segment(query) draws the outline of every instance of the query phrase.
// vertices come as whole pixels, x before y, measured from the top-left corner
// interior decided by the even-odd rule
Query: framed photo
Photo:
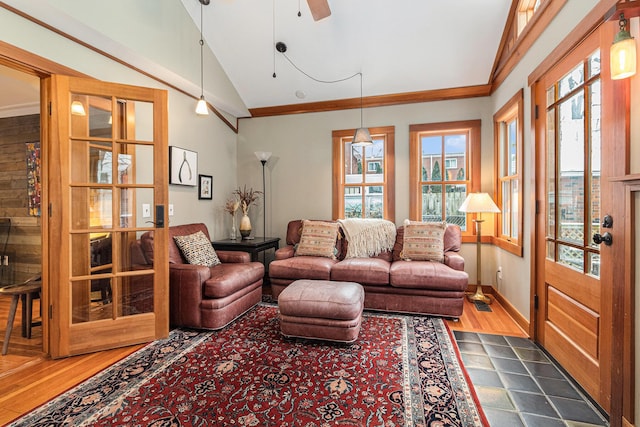
[[[198,166],[197,152],[187,150],[174,146],[170,146],[169,149],[169,169],[170,178],[169,183],[173,184],[189,186],[196,186],[198,182],[197,164]]]
[[[213,187],[212,176],[206,175],[199,175],[198,188],[198,199],[212,200],[213,193]]]

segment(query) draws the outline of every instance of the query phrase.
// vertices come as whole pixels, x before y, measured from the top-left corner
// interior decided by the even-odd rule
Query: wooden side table
[[[251,257],[251,261],[258,261],[259,257],[259,253],[271,249],[277,250],[279,247],[279,242],[280,238],[272,237],[254,237],[256,238],[246,240],[240,239],[235,240],[231,239],[228,239],[213,241],[212,244],[215,250],[243,251],[249,253]],[[263,263],[264,267],[264,277],[263,281],[265,285],[269,284],[268,266],[265,258]]]
[[[249,253],[251,257],[251,261],[258,261],[259,253],[272,248],[276,251],[279,247],[279,242],[280,238],[272,237],[256,237],[249,240],[238,239],[236,240],[228,239],[213,241],[212,244],[215,250],[245,251]]]
[[[8,295],[12,296],[2,351],[2,355],[6,355],[8,350],[9,342],[13,327],[15,316],[17,310],[18,300],[22,299],[22,337],[31,338],[32,316],[32,304],[34,296],[39,296],[42,285],[41,281],[35,281],[17,285],[10,285],[0,289],[0,294]]]

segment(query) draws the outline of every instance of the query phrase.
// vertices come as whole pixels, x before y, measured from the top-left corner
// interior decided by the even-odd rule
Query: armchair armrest
[[[294,248],[292,245],[287,245],[287,246],[280,248],[275,251],[275,260],[278,260],[285,259],[293,257],[295,253]]]
[[[464,259],[458,252],[454,251],[447,251],[444,255],[444,264],[455,270],[464,271]]]
[[[211,277],[210,267],[187,264],[170,264],[169,268],[170,284],[170,295],[169,299],[171,319],[174,324],[200,324],[200,320],[201,312],[199,308],[202,301],[204,282]]]
[[[250,262],[251,259],[249,253],[240,251],[233,251],[217,250],[216,253],[222,263],[245,263]]]

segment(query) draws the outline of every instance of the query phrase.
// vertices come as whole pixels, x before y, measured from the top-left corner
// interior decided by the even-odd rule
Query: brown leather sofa
[[[298,279],[326,280],[352,282],[360,283],[365,289],[365,308],[397,312],[421,313],[456,318],[462,314],[465,293],[468,283],[468,276],[464,269],[464,259],[459,253],[461,242],[461,231],[459,226],[448,224],[444,236],[444,263],[425,261],[404,261],[399,257],[403,246],[404,226],[398,227],[393,250],[371,258],[345,258],[347,241],[340,235],[335,247],[338,254],[336,259],[311,256],[294,256],[294,246],[301,240],[302,220],[289,221],[286,238],[286,246],[276,251],[275,258],[269,265],[269,275],[273,297],[277,298],[281,291],[289,284]]]
[[[170,323],[174,326],[213,330],[222,328],[250,309],[261,300],[264,271],[263,263],[250,262],[250,256],[247,252],[224,251],[216,251],[221,264],[211,267],[189,264],[182,255],[173,238],[175,236],[189,235],[201,231],[210,239],[206,224],[196,223],[169,227],[169,237]],[[140,250],[132,245],[132,262],[140,268],[141,262],[153,263],[153,230],[143,234],[137,244]]]

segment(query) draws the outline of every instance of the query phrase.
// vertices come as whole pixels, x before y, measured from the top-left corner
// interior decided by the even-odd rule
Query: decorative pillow
[[[415,260],[444,262],[444,243],[443,239],[446,226],[446,222],[417,222],[405,220],[403,248],[400,257],[404,260]]]
[[[334,259],[336,256],[336,241],[338,233],[338,223],[319,221],[304,220],[299,244],[297,246],[295,256],[313,256],[326,257]]]
[[[221,263],[211,243],[202,231],[199,231],[193,234],[182,236],[173,236],[176,244],[189,264],[212,267]]]

